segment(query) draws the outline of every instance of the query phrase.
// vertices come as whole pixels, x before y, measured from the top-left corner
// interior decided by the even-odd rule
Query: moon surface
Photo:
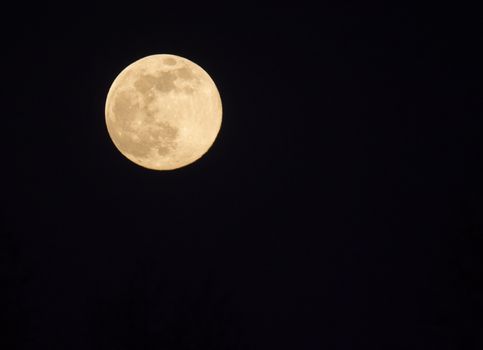
[[[149,55],[128,65],[116,78],[109,89],[106,101],[105,113],[108,132],[117,149],[131,161],[146,168],[157,170],[170,170],[182,167],[194,162],[204,155],[212,145],[221,127],[222,115],[222,106],[219,92],[211,77],[198,65],[183,57],[167,54]]]

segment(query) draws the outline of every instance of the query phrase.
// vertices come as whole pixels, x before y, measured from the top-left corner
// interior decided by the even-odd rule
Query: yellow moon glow
[[[108,132],[114,144],[123,155],[135,163],[146,168],[158,170],[170,170],[185,166],[199,159],[212,145],[221,127],[222,115],[221,99],[217,87],[206,71],[191,61],[177,55],[160,54],[144,57],[127,66],[116,78],[109,89],[105,107],[105,113]]]

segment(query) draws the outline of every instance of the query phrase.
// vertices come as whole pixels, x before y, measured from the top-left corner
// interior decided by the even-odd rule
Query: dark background
[[[3,10],[2,32],[2,98],[2,192],[0,257],[2,287],[0,340],[2,349],[483,349],[483,184],[481,15],[474,9],[352,5],[249,7],[233,4],[225,8],[177,4],[133,2],[102,7],[73,5],[56,6],[23,4]],[[200,161],[176,171],[158,172],[140,168],[123,157],[112,144],[105,127],[104,104],[111,82],[124,67],[143,56],[168,52],[191,59],[208,71],[220,90],[224,112],[221,132],[211,150]]]

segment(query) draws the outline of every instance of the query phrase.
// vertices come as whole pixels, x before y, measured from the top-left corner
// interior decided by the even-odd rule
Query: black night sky
[[[3,64],[2,75],[2,206],[0,214],[1,349],[117,349],[308,349],[483,349],[483,93],[481,17],[471,8],[346,5],[251,7],[228,3],[224,8],[154,2],[109,6],[25,4],[3,9],[1,31]],[[120,71],[137,59],[160,52],[183,56],[202,66],[218,85],[223,103],[223,125],[213,148],[197,162],[176,171],[157,172],[134,165],[118,152],[108,136],[103,107],[111,83]]]

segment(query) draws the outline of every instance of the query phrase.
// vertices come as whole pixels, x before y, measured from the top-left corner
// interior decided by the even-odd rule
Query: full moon
[[[125,68],[114,80],[107,95],[105,110],[107,130],[115,146],[126,158],[143,167],[156,170],[170,170],[182,167],[194,162],[204,155],[212,145],[221,127],[222,115],[221,99],[217,87],[206,71],[188,59],[179,56],[167,54],[158,54],[145,57],[134,62]]]

